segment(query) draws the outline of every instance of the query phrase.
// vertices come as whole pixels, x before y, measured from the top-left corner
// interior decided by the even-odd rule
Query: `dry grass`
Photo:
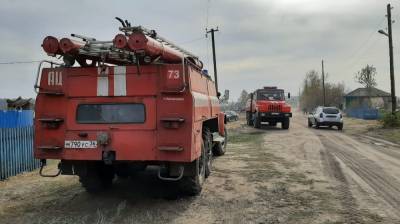
[[[366,120],[351,118],[345,118],[345,132],[356,135],[366,135],[378,138],[398,144],[400,144],[400,128],[384,128],[380,122],[376,120]]]

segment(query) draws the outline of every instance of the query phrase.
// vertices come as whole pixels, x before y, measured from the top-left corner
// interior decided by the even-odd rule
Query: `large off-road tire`
[[[253,121],[253,127],[257,129],[261,128],[261,121],[257,114],[255,114]]]
[[[283,119],[282,124],[282,129],[289,129],[290,123],[290,119],[286,117],[286,118]]]
[[[213,155],[216,156],[221,156],[225,154],[226,150],[226,148],[228,140],[228,134],[226,128],[224,130],[225,133],[224,140],[225,138],[224,143],[218,143],[214,145],[213,150]]]
[[[202,136],[203,146],[205,153],[206,158],[205,175],[206,178],[210,175],[212,167],[212,163],[213,157],[212,159],[213,154],[212,147],[212,139],[210,130],[208,128],[204,128]]]
[[[246,117],[247,125],[252,126],[253,124],[253,122],[252,113],[248,112],[246,112]]]
[[[207,163],[206,161],[206,157],[204,147],[202,143],[202,152],[201,156],[190,164],[190,166],[194,166],[194,174],[190,176],[185,176],[181,179],[179,183],[182,193],[186,195],[193,196],[200,194],[203,185],[206,177],[205,176],[205,168]]]
[[[103,164],[88,164],[87,167],[87,172],[84,174],[79,175],[79,180],[81,183],[82,187],[84,187],[87,192],[92,193],[96,193],[107,189],[111,187],[113,182],[114,176],[114,171],[112,167],[111,166],[107,166]]]

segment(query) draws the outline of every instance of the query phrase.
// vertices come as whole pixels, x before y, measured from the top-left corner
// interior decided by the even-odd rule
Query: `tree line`
[[[300,106],[303,112],[311,112],[315,107],[323,105],[323,91],[322,76],[315,70],[310,70],[306,74],[302,84],[302,89],[300,93],[299,100]],[[343,109],[343,105],[345,93],[345,84],[342,82],[336,83],[326,82],[329,76],[327,74],[325,77],[325,106],[334,106]],[[361,84],[366,88],[372,88],[376,87],[377,83],[375,78],[377,73],[376,68],[372,65],[367,65],[360,69],[354,76],[355,81]],[[227,110],[233,110],[240,111],[244,110],[245,105],[247,101],[250,97],[250,95],[246,90],[242,90],[241,94],[236,102],[227,102],[222,106]]]
[[[315,107],[319,106],[323,106],[323,88],[322,77],[316,70],[312,70],[307,72],[304,80],[302,86],[302,90],[300,96],[300,101],[301,109],[305,112],[311,112]],[[325,106],[334,106],[339,108],[343,108],[343,98],[345,94],[345,87],[344,83],[333,83],[325,82],[325,93],[326,97],[325,102]],[[325,81],[327,77],[326,75]]]
[[[305,112],[309,112],[318,106],[334,106],[343,109],[343,104],[345,93],[345,87],[344,83],[333,83],[325,82],[325,94],[326,96],[325,105],[323,105],[323,90],[322,77],[316,70],[310,70],[306,75],[302,85],[302,91],[300,95],[300,101],[301,109]],[[377,73],[376,68],[372,65],[367,65],[359,70],[354,76],[355,81],[362,85],[368,89],[375,88],[377,84],[375,78]],[[325,76],[325,81],[327,78]]]

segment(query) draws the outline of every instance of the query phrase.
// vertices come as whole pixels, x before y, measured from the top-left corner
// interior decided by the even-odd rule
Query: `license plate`
[[[64,146],[66,148],[73,148],[90,149],[97,148],[97,141],[84,141],[70,140],[66,140]]]

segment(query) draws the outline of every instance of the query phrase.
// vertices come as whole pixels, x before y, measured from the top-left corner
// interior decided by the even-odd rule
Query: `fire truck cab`
[[[245,111],[246,109],[246,119],[248,125],[252,125],[256,128],[260,128],[262,122],[268,122],[268,125],[276,127],[277,123],[281,123],[283,129],[289,129],[290,120],[289,120],[292,115],[291,110],[291,106],[285,102],[285,97],[284,90],[276,87],[266,87],[257,90],[250,94],[250,99],[247,101]],[[290,93],[288,93],[288,98],[290,98]]]
[[[177,182],[183,192],[192,195],[200,193],[205,178],[210,174],[213,155],[219,156],[225,154],[227,134],[225,127],[225,116],[221,111],[214,82],[202,72],[201,67],[188,57],[183,57],[181,62],[169,62],[167,58],[146,59],[150,52],[144,52],[140,58],[136,51],[136,63],[127,63],[125,58],[114,57],[107,63],[96,62],[74,67],[63,64],[56,66],[53,62],[50,67],[42,68],[45,62],[41,63],[35,87],[37,91],[35,114],[35,157],[42,160],[41,176],[51,176],[44,173],[43,169],[46,159],[60,160],[58,174],[69,175],[78,175],[82,186],[89,192],[95,192],[111,186],[115,176],[126,177],[140,170],[145,170],[147,166],[157,166],[159,179]],[[80,45],[78,53],[74,54],[59,53],[69,60],[73,56],[79,61],[86,59]],[[149,41],[158,41],[154,36],[142,35]],[[93,47],[87,42],[83,44],[86,48]],[[93,53],[89,58],[95,60]],[[135,29],[134,34],[140,32]],[[125,53],[126,49],[118,54]]]

